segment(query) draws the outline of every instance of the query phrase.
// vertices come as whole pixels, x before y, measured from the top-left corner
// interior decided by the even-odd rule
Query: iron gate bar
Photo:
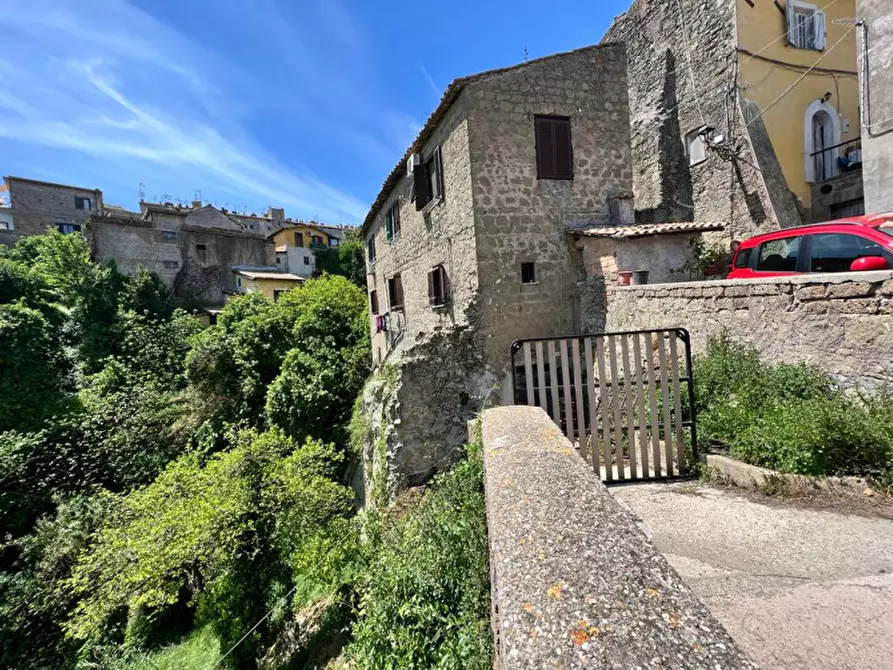
[[[690,333],[683,328],[662,328],[516,340],[511,346],[514,399],[517,404],[525,390],[527,404],[542,406],[573,442],[577,437],[580,450],[586,458],[587,440],[591,441],[592,466],[601,469],[603,463],[605,483],[664,480],[690,478],[690,474],[681,474],[697,462],[697,429]],[[690,429],[692,463],[687,463],[684,428]],[[524,386],[520,385],[517,355],[523,348]],[[678,341],[683,342],[685,374],[681,374]],[[686,386],[688,417],[683,417],[682,384]],[[626,418],[623,422],[621,405],[625,403]],[[617,362],[618,338],[621,361]],[[581,374],[583,364],[586,370],[585,379]],[[657,411],[659,392],[661,412]],[[635,432],[640,434],[636,448]]]

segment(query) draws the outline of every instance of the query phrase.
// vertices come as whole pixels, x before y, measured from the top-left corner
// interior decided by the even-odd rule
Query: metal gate
[[[516,341],[511,346],[515,403],[535,405],[544,408],[606,483],[673,478],[691,474],[696,455],[696,423],[689,333],[683,329],[663,329],[556,338],[542,338]]]

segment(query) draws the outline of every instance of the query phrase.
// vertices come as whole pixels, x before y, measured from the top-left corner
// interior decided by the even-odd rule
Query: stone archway
[[[828,101],[816,100],[808,105],[805,112],[803,129],[804,137],[804,158],[806,182],[813,183],[834,177],[839,173],[838,160],[840,153],[839,145],[841,141],[841,126],[838,112]]]

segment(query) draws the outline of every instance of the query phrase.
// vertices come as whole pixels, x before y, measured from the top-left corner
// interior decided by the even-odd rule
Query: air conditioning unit
[[[412,153],[407,160],[406,169],[407,167],[407,176],[412,177],[414,174],[414,168],[422,163],[420,153]]]

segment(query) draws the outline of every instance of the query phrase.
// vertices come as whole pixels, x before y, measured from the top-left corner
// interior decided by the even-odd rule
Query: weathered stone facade
[[[447,463],[442,458],[465,441],[465,421],[479,411],[487,398],[491,403],[511,390],[497,385],[510,370],[510,343],[517,338],[561,334],[578,329],[576,288],[580,258],[567,227],[606,225],[610,216],[609,199],[630,195],[633,186],[630,166],[625,49],[622,45],[603,45],[540,59],[512,68],[488,72],[454,82],[410,151],[425,161],[440,147],[443,173],[443,199],[421,213],[412,201],[413,183],[403,160],[392,172],[364,224],[365,244],[375,243],[375,261],[368,264],[368,287],[376,295],[380,313],[387,316],[387,332],[377,332],[380,319],[372,319],[373,354],[376,364],[395,365],[400,369],[395,393],[385,399],[396,422],[385,438],[389,478],[396,488],[423,479]],[[534,115],[570,117],[573,154],[573,180],[537,179]],[[427,274],[436,266],[444,267],[448,288],[445,306],[430,305]],[[403,309],[390,309],[387,281],[399,273],[403,286]],[[400,234],[388,241],[385,228],[385,215],[395,203],[399,209]],[[536,282],[522,282],[521,263],[535,263]],[[372,414],[383,414],[374,404],[366,409]]]
[[[275,266],[273,243],[260,231],[247,231],[214,208],[206,207],[192,211],[174,212],[164,208],[141,217],[123,215],[95,217],[90,220],[88,235],[96,261],[103,262],[114,261],[123,274],[133,274],[140,266],[157,273],[164,284],[172,289],[176,296],[210,306],[223,304],[225,291],[235,292],[236,288],[232,267],[236,265],[266,267]]]
[[[843,173],[833,179],[820,182],[811,185],[811,204],[808,222],[822,222],[842,217],[840,208],[848,203],[857,203],[862,202],[864,197],[863,178],[863,170]],[[846,212],[845,216],[852,215]]]
[[[860,75],[862,79],[862,109],[865,121],[862,128],[863,169],[866,211],[873,212],[893,211],[893,122],[893,16],[888,0],[857,0],[858,17],[866,23],[860,41]]]
[[[726,332],[736,340],[754,346],[766,360],[777,362],[808,362],[816,365],[834,376],[843,387],[870,390],[893,384],[893,272],[874,272],[799,276],[754,280],[730,280],[635,287],[620,287],[613,290],[607,315],[607,331],[620,331],[684,326],[691,333],[694,351],[703,351],[709,338]],[[583,308],[601,309],[598,304]]]
[[[629,10],[615,20],[602,41],[627,44],[633,168],[637,220],[651,222],[680,221],[722,222],[731,236],[739,238],[802,222],[761,120],[748,127],[738,92],[736,0],[635,0]],[[708,150],[704,161],[690,166],[684,138],[706,125],[723,137],[724,152]]]
[[[11,215],[14,225],[13,234],[8,236],[8,241],[13,242],[21,237],[41,234],[51,229],[56,229],[60,224],[83,225],[88,217],[102,213],[104,209],[102,193],[99,189],[88,189],[15,177],[4,177],[8,187],[10,206],[6,211]],[[80,201],[82,208],[77,207]],[[84,199],[89,200],[89,204]]]

